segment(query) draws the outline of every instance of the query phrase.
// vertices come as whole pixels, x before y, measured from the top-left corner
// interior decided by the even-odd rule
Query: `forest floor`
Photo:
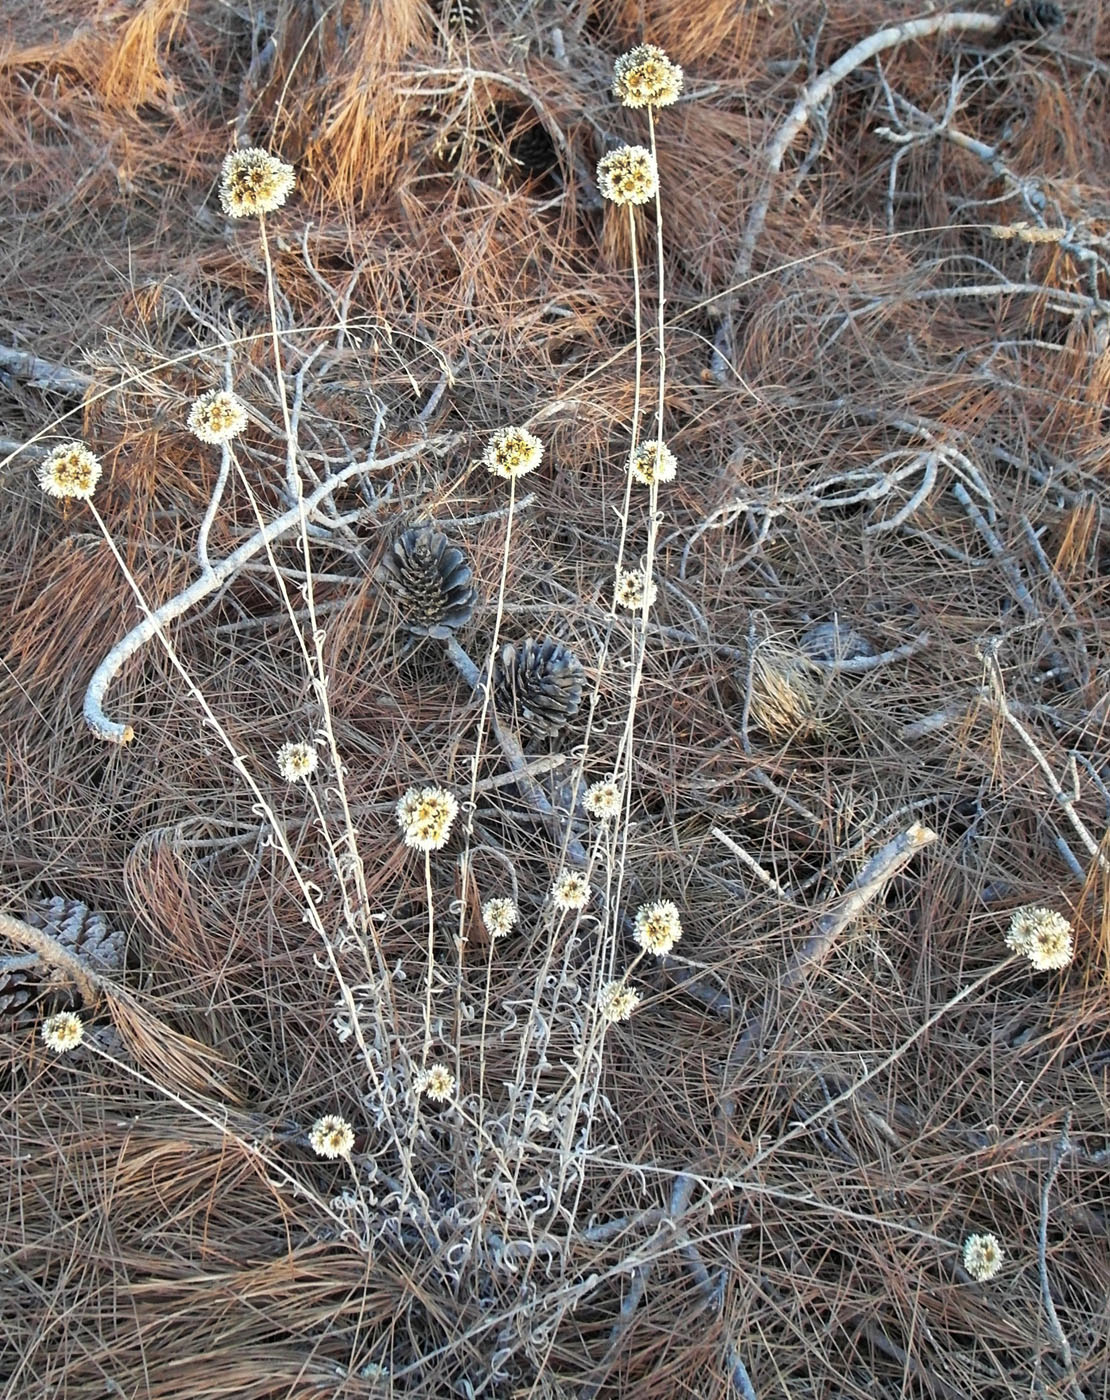
[[[193,1400],[376,1397],[1110,1398],[1110,770],[1110,609],[1110,8],[1100,0],[967,11],[858,0],[537,0],[257,0],[13,0],[0,21],[0,619],[4,783],[0,791],[0,1027],[6,1107],[0,1166],[0,1396]],[[263,218],[228,218],[218,197],[222,162],[235,146],[262,147],[293,167],[296,187]],[[674,104],[630,109],[613,94],[613,62],[649,40],[685,70]],[[600,195],[597,161],[625,142],[656,151],[659,199],[623,208]],[[460,808],[446,844],[425,853],[402,842],[397,801],[426,786],[449,791]],[[56,499],[39,489],[47,451],[83,440],[104,466],[92,499]],[[1030,905],[1068,921],[1073,959],[1040,969],[1005,938]],[[247,429],[232,444],[203,444],[186,427],[196,397],[227,386],[247,405]],[[543,443],[540,466],[509,483],[485,469],[491,434],[516,424]],[[629,476],[634,443],[659,439],[675,454],[675,479],[646,487]],[[682,938],[655,957],[636,911],[673,904]],[[316,771],[287,783],[275,756],[290,741],[312,745]],[[82,1043],[58,1053],[42,1028],[67,1010],[82,1018]],[[352,1129],[333,1158],[314,1151],[312,1126],[334,1114]],[[991,1234],[1002,1268],[979,1279],[964,1242]],[[599,823],[582,794],[612,774],[618,812]],[[481,906],[511,896],[520,922],[495,940]],[[616,569],[643,573],[644,604],[614,607]],[[429,521],[459,555],[408,559]],[[641,1000],[615,1021],[612,983]]]

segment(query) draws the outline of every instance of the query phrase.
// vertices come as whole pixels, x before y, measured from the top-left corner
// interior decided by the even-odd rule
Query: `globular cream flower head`
[[[49,1049],[60,1055],[77,1047],[83,1039],[84,1029],[81,1017],[76,1012],[60,1012],[49,1017],[44,1021],[41,1030],[42,1038]]]
[[[520,477],[540,466],[543,457],[544,449],[542,441],[524,427],[506,427],[495,432],[481,460],[492,474],[506,480]]]
[[[206,443],[219,445],[227,442],[240,435],[247,425],[248,416],[244,405],[235,394],[224,390],[211,390],[198,397],[191,406],[187,419],[187,427],[197,438]]]
[[[1000,1242],[995,1235],[988,1233],[969,1235],[963,1246],[963,1265],[967,1272],[977,1281],[986,1281],[996,1276],[1001,1270],[1004,1252]]]
[[[652,608],[657,598],[658,590],[654,580],[645,588],[646,581],[643,570],[621,570],[617,580],[615,596],[618,605],[630,610],[639,611],[646,605]]]
[[[601,989],[598,996],[598,1009],[603,1018],[612,1022],[620,1022],[628,1020],[640,1004],[642,999],[640,993],[622,980],[616,980],[605,984]]]
[[[555,908],[561,912],[577,911],[585,907],[590,897],[590,887],[585,875],[580,870],[564,869],[554,883],[551,895]]]
[[[517,906],[510,897],[495,897],[482,904],[482,919],[491,939],[496,940],[507,936],[517,924],[519,916]]]
[[[1006,945],[1015,952],[1027,957],[1037,970],[1055,970],[1067,966],[1072,960],[1074,949],[1070,922],[1060,913],[1045,907],[1031,905],[1020,908],[1014,912],[1009,930],[1005,938]]]
[[[637,911],[634,922],[634,936],[639,946],[649,953],[659,956],[669,953],[682,937],[682,929],[679,911],[672,901],[663,900],[642,905]]]
[[[221,206],[226,214],[234,218],[244,218],[272,212],[282,206],[295,184],[294,168],[260,148],[245,148],[230,152],[223,161],[219,185],[219,195]]]
[[[641,483],[649,486],[656,482],[663,484],[674,481],[677,470],[676,458],[664,442],[657,440],[652,440],[639,445],[632,459],[631,470],[633,477]]]
[[[597,167],[598,188],[602,196],[620,206],[644,204],[654,198],[658,190],[658,168],[654,157],[648,149],[637,145],[627,145],[618,148],[602,157]]]
[[[622,807],[622,796],[621,789],[615,778],[611,776],[589,785],[583,797],[583,805],[588,815],[600,821],[607,821],[619,817]]]
[[[451,826],[458,813],[459,805],[453,794],[441,787],[410,788],[398,802],[396,809],[397,820],[402,832],[405,845],[417,850],[430,851],[442,849],[449,837]]]
[[[354,1132],[350,1124],[339,1115],[327,1115],[316,1120],[309,1133],[309,1141],[313,1151],[322,1158],[335,1159],[348,1156],[354,1144]]]
[[[456,1091],[456,1080],[454,1075],[446,1065],[439,1063],[423,1069],[417,1075],[414,1086],[417,1094],[426,1094],[433,1102],[444,1103],[450,1101]]]
[[[53,448],[41,464],[39,470],[39,484],[44,493],[59,499],[90,499],[102,473],[102,465],[99,459],[82,441],[67,441]]]
[[[305,741],[288,741],[279,748],[276,759],[279,772],[284,780],[291,783],[308,778],[315,770],[318,760],[317,750]]]
[[[613,95],[629,108],[660,107],[673,104],[683,90],[683,73],[681,67],[671,61],[663,49],[650,43],[637,46],[617,59],[614,65]]]

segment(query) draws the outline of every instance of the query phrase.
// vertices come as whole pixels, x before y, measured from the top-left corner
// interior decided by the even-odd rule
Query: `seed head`
[[[439,850],[446,844],[452,824],[460,809],[453,793],[441,788],[429,786],[407,790],[396,806],[396,814],[406,847],[424,851]]]
[[[675,479],[677,468],[676,459],[666,444],[658,440],[640,443],[631,461],[631,472],[635,479],[644,484],[649,486],[655,482],[662,484],[669,483]]]
[[[641,611],[645,602],[649,608],[653,606],[657,598],[658,591],[654,580],[647,586],[645,595],[645,576],[643,570],[622,570],[618,577],[615,596],[618,605],[632,611]]]
[[[44,1021],[41,1030],[42,1038],[49,1049],[59,1054],[65,1053],[77,1047],[83,1039],[84,1029],[81,1017],[76,1012],[60,1012],[49,1017]]]
[[[517,924],[519,916],[518,910],[512,899],[505,897],[499,897],[488,900],[482,907],[482,916],[483,922],[492,940],[496,940],[507,936]]]
[[[456,1079],[448,1067],[442,1064],[435,1064],[420,1071],[416,1078],[414,1086],[417,1094],[425,1094],[432,1100],[439,1103],[448,1102],[454,1095],[456,1088]]]
[[[598,1009],[603,1018],[612,1022],[627,1021],[641,1003],[641,994],[635,989],[630,987],[622,980],[608,982],[600,991],[598,998]]]
[[[583,799],[583,805],[587,814],[601,821],[607,821],[619,816],[622,808],[622,795],[620,787],[613,776],[591,784],[586,790]]]
[[[303,779],[307,779],[315,770],[318,760],[317,750],[305,741],[288,741],[279,748],[276,759],[279,772],[283,779],[291,784]]]
[[[670,60],[663,49],[650,43],[637,46],[617,59],[614,65],[613,95],[629,108],[661,107],[673,104],[681,93],[683,86],[683,73],[681,68]]]
[[[963,1249],[963,1265],[967,1272],[977,1281],[986,1281],[996,1276],[1001,1270],[1004,1252],[999,1240],[992,1233],[972,1234],[966,1239]]]
[[[602,157],[597,167],[598,188],[602,196],[621,206],[645,204],[658,193],[658,172],[655,159],[648,149],[635,145],[627,145],[618,148]]]
[[[1037,970],[1055,970],[1067,966],[1072,960],[1074,949],[1070,922],[1058,912],[1042,906],[1026,906],[1014,912],[1005,942],[1013,951],[1027,957]]]
[[[495,432],[481,460],[491,473],[506,480],[523,476],[540,465],[545,450],[539,438],[523,427],[506,427]]]
[[[248,422],[247,412],[241,400],[233,393],[223,390],[212,390],[198,397],[191,406],[187,419],[187,427],[197,438],[206,443],[219,445],[228,442],[242,433]]]
[[[590,897],[590,886],[584,874],[578,870],[564,869],[554,883],[551,896],[555,908],[561,912],[578,911],[585,907]]]
[[[682,936],[682,929],[679,911],[673,902],[664,900],[642,905],[637,911],[634,922],[634,936],[639,946],[649,953],[659,956],[669,953]]]
[[[220,203],[225,213],[234,218],[244,218],[272,212],[284,204],[295,183],[294,168],[259,148],[245,148],[230,152],[223,161],[219,186]]]
[[[59,499],[91,499],[102,472],[102,465],[99,459],[82,441],[70,441],[55,446],[39,467],[39,484],[44,493]]]
[[[309,1133],[309,1141],[313,1151],[322,1158],[335,1159],[348,1156],[354,1144],[354,1132],[350,1124],[339,1115],[328,1115],[316,1120]]]

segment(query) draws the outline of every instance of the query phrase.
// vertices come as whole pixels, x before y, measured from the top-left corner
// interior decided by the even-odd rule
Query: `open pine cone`
[[[517,725],[522,735],[531,738],[552,737],[564,728],[577,711],[581,702],[584,678],[582,668],[576,657],[561,643],[548,639],[542,643],[529,639],[519,645],[507,644],[502,648],[494,673],[494,695],[498,710]]]
[[[461,550],[454,546],[431,524],[409,528],[388,548],[379,565],[376,577],[396,598],[400,610],[402,627],[413,635],[445,639],[472,618],[477,597],[472,581],[472,572]]]

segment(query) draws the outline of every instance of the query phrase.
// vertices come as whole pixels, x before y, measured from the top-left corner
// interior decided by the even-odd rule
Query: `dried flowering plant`
[[[642,998],[637,990],[628,986],[624,980],[609,981],[602,987],[598,995],[598,1010],[604,1019],[611,1022],[623,1022],[629,1019],[641,1003]]]
[[[507,936],[517,924],[519,917],[519,912],[513,900],[507,897],[494,897],[482,904],[482,921],[492,940],[496,940]]]
[[[396,816],[406,846],[427,852],[442,849],[449,837],[452,824],[459,811],[459,803],[452,793],[439,787],[428,786],[408,790],[399,801],[396,808]]]
[[[620,206],[643,205],[655,197],[659,186],[656,159],[647,148],[637,145],[626,145],[613,150],[602,157],[597,166],[598,189],[603,197]]]
[[[1063,915],[1047,907],[1030,905],[1023,907],[1014,912],[1005,941],[1010,950],[1026,957],[1037,970],[1058,970],[1070,964],[1074,951],[1071,924]]]
[[[589,901],[591,891],[588,880],[582,872],[576,870],[564,869],[553,884],[551,895],[555,908],[562,912],[582,910]]]
[[[667,899],[641,905],[634,918],[634,934],[636,941],[644,951],[659,956],[669,953],[682,937],[682,927],[679,912],[675,904]]]
[[[992,1233],[971,1234],[964,1243],[962,1255],[964,1268],[976,1281],[988,1281],[1000,1272],[1004,1256],[1004,1251],[998,1238]]]
[[[620,56],[614,64],[613,94],[628,108],[661,107],[673,104],[681,94],[684,80],[682,68],[671,61],[663,49],[653,44],[641,44]]]
[[[588,786],[583,797],[583,805],[588,815],[600,821],[609,821],[619,816],[622,806],[622,795],[621,788],[615,777],[610,776]]]
[[[447,1066],[441,1063],[437,1063],[422,1069],[415,1078],[414,1087],[417,1094],[422,1094],[437,1103],[446,1103],[453,1097],[457,1086],[455,1076]]]
[[[284,780],[290,783],[295,783],[310,776],[315,771],[318,761],[317,750],[309,743],[302,741],[287,741],[278,750],[276,760],[278,770]]]
[[[75,1012],[66,1011],[57,1013],[49,1017],[43,1022],[41,1030],[42,1039],[49,1049],[58,1054],[66,1053],[81,1044],[84,1034],[83,1019]]]
[[[44,493],[58,499],[91,499],[102,472],[102,465],[99,459],[82,441],[68,441],[52,449],[39,467],[39,485]]]
[[[221,206],[227,215],[234,218],[246,218],[272,212],[282,206],[295,185],[294,168],[261,148],[244,148],[230,152],[225,158],[220,172],[219,193]]]
[[[328,1115],[316,1120],[309,1133],[309,1143],[316,1155],[326,1159],[335,1159],[348,1156],[354,1144],[354,1133],[350,1124],[339,1115]]]
[[[491,474],[506,480],[516,479],[536,469],[542,461],[544,450],[543,442],[528,430],[522,427],[509,426],[495,432],[482,457],[482,461]]]
[[[187,427],[192,434],[205,443],[219,445],[230,441],[242,433],[248,422],[247,410],[241,400],[232,392],[225,390],[211,390],[198,397],[191,405],[187,419]]]

